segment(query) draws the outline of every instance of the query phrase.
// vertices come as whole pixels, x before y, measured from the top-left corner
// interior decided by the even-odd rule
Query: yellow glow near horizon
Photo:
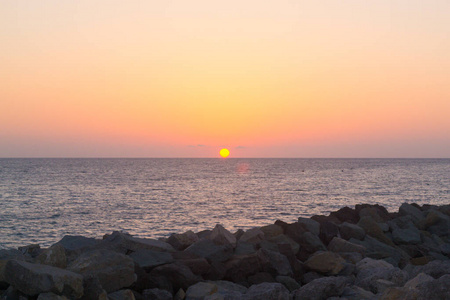
[[[228,149],[224,148],[220,150],[220,153],[221,157],[225,158],[229,156],[230,155],[230,151]]]

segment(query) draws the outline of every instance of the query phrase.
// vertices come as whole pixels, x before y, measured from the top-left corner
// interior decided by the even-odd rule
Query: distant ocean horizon
[[[99,238],[105,234],[117,230],[127,232],[135,236],[156,238],[190,230],[197,231],[213,228],[218,222],[232,232],[272,223],[278,219],[291,223],[301,216],[308,217],[317,214],[327,214],[342,207],[363,203],[379,204],[394,212],[404,202],[422,204],[450,204],[450,158],[229,158],[225,159],[215,158],[0,158],[0,248],[10,248],[35,243],[48,246],[59,240],[65,235],[81,235]]]

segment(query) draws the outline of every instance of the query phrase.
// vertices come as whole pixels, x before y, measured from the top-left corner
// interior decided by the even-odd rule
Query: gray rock
[[[424,216],[422,211],[416,207],[412,205],[407,203],[403,203],[400,207],[399,210],[399,214],[403,216],[405,215],[409,215],[413,218],[414,222],[414,223],[418,224],[420,221],[424,219]]]
[[[143,249],[158,251],[174,252],[175,250],[171,245],[165,242],[159,240],[134,237],[126,233],[119,232],[115,231],[110,235],[106,235],[100,245],[100,247],[120,252],[124,254],[135,251]]]
[[[347,286],[349,287],[345,287],[343,292],[341,296],[342,298],[340,299],[357,300],[363,299],[368,300],[374,300],[376,299],[376,295],[371,292],[357,286]]]
[[[267,256],[261,254],[261,252],[245,255],[234,256],[229,260],[225,264],[226,272],[225,279],[238,283],[245,282],[248,276],[258,273],[263,271],[265,267],[269,262]]]
[[[377,222],[374,221],[371,217],[367,216],[361,218],[357,225],[364,229],[366,233],[367,234],[375,238],[381,242],[391,246],[395,246],[393,242],[385,235],[383,231],[380,227]]]
[[[393,241],[397,244],[419,244],[421,241],[420,232],[416,229],[396,229],[392,231]]]
[[[208,282],[213,283],[218,286],[218,292],[225,290],[230,291],[234,291],[244,294],[246,293],[248,289],[245,287],[239,284],[234,283],[229,281],[221,280],[217,280],[219,281],[210,281]]]
[[[64,247],[60,244],[56,244],[45,250],[39,255],[36,258],[36,263],[48,265],[60,268],[66,268],[67,264],[67,260]]]
[[[174,260],[171,254],[167,252],[163,252],[151,250],[141,249],[134,252],[129,255],[133,260],[135,262],[142,268],[147,271],[149,271],[153,268],[157,266],[173,262]]]
[[[107,250],[93,250],[82,254],[66,268],[69,270],[84,275],[82,276],[92,275],[96,276],[99,280],[104,290],[109,293],[128,287],[135,282],[137,278],[134,272],[134,261],[128,256],[115,252]]]
[[[364,239],[364,238],[366,234],[364,230],[364,229],[357,225],[345,222],[339,226],[339,230],[342,238],[348,240],[352,238],[360,240]]]
[[[329,251],[323,252],[317,252],[310,257],[305,263],[305,266],[311,270],[324,274],[335,275],[339,273],[344,267],[345,260],[337,254]]]
[[[248,230],[240,237],[239,241],[251,243],[253,244],[257,244],[261,242],[261,241],[265,239],[264,232],[262,231],[258,228],[253,228]]]
[[[276,282],[275,279],[270,273],[266,272],[260,272],[253,275],[249,276],[247,280],[250,285],[254,285],[266,282]]]
[[[370,258],[366,258],[357,263],[356,266],[357,275],[356,278],[355,285],[359,286],[374,293],[378,293],[377,279],[382,279],[391,281],[397,286],[402,286],[405,284],[409,277],[408,273],[399,269],[388,263],[382,260],[375,260]]]
[[[177,293],[174,295],[173,300],[184,300],[185,298],[185,293],[183,289],[179,289]],[[166,300],[166,298],[162,298],[160,299],[158,300]],[[157,298],[150,298],[153,299],[157,300],[159,299]],[[170,300],[170,298],[167,298],[167,300]],[[146,300],[151,300],[149,299],[143,299]],[[171,295],[170,292],[169,295]],[[166,292],[168,293],[167,290]]]
[[[126,290],[121,290],[108,294],[108,299],[111,300],[136,300],[132,291],[128,289],[124,289]]]
[[[435,279],[431,276],[424,273],[419,273],[419,274],[405,283],[404,287],[406,288],[413,289],[417,288],[418,285],[424,282],[431,281]]]
[[[186,292],[186,300],[202,300],[206,297],[215,293],[218,291],[218,286],[213,283],[207,282],[199,282],[189,287]]]
[[[319,235],[320,239],[325,243],[323,244],[328,244],[333,238],[339,235],[339,226],[334,223],[329,221],[325,221],[320,224],[320,233]]]
[[[338,254],[348,262],[355,264],[363,259],[363,255],[361,253],[353,252],[341,252]]]
[[[57,244],[61,245],[66,251],[73,252],[78,252],[84,250],[91,249],[99,245],[101,241],[93,238],[89,238],[81,236],[75,236],[65,235],[60,241],[55,244]]]
[[[217,224],[214,229],[213,229],[209,238],[210,239],[215,243],[219,245],[231,245],[234,249],[236,246],[237,241],[235,236],[221,225]]]
[[[383,293],[386,289],[396,286],[394,285],[396,284],[391,281],[383,279],[377,279],[376,281],[375,279],[375,284],[377,292],[378,293]]]
[[[238,240],[236,248],[234,250],[234,254],[236,255],[240,255],[251,254],[255,252],[255,245],[250,243],[239,241]]]
[[[23,261],[27,260],[31,263],[32,259],[24,256],[19,250],[13,249],[0,249],[0,289],[7,289],[9,285],[6,281],[7,273],[6,275],[4,271],[7,261],[13,259]]]
[[[435,280],[427,281],[422,283],[417,286],[418,291],[418,300],[433,300],[450,299],[450,275],[446,274]]]
[[[326,249],[325,245],[322,242],[317,236],[310,232],[306,232],[301,235],[300,240],[300,247],[304,249],[309,253],[313,253],[320,250],[325,251]]]
[[[259,229],[264,233],[265,238],[270,239],[268,238],[272,238],[284,233],[282,227],[278,225],[274,224],[269,224],[271,225],[264,226]]]
[[[293,272],[290,264],[286,256],[283,255],[277,252],[272,251],[263,249],[258,250],[258,252],[261,252],[261,256],[263,253],[268,259],[271,269],[275,270],[278,275],[292,276]]]
[[[204,275],[210,272],[211,266],[205,258],[198,258],[194,259],[190,259],[178,260],[177,261],[178,264],[182,264],[188,267],[194,274],[199,275]]]
[[[364,246],[352,243],[338,237],[334,237],[331,241],[328,246],[328,250],[332,251],[333,252],[356,252],[361,253],[363,256],[366,250]]]
[[[167,239],[167,243],[173,246],[173,248],[174,248],[178,250],[183,250],[199,240],[198,236],[193,232],[191,231],[187,231],[187,232],[180,234],[173,234]]]
[[[209,261],[216,261],[223,262],[227,260],[231,257],[233,253],[233,249],[230,244],[224,245],[217,245],[211,240],[207,239],[203,239],[196,242],[183,251],[194,254],[200,257],[206,258]]]
[[[298,243],[297,243],[289,237],[283,234],[279,234],[281,235],[276,235],[278,236],[268,238],[267,240],[277,245],[288,244],[291,248],[293,253],[296,254],[300,249],[300,247]]]
[[[310,232],[317,236],[320,234],[320,223],[314,220],[309,218],[299,217],[298,219],[298,223],[303,224],[307,229]]]
[[[5,274],[8,274],[6,279],[9,284],[25,294],[32,296],[37,295],[41,293],[52,292],[59,295],[65,295],[71,298],[79,299],[83,294],[83,278],[82,276],[69,271],[45,265],[28,263],[28,262],[14,260],[10,260],[6,263],[5,270]]]
[[[301,286],[301,284],[296,281],[296,280],[289,276],[278,276],[274,279],[278,282],[282,284],[291,292],[300,288]]]
[[[84,290],[83,296],[79,299],[82,300],[90,300],[94,299],[99,300],[108,300],[107,294],[106,292],[101,285],[100,281],[99,281],[98,277],[97,277],[93,275],[86,275],[88,276],[84,276],[83,286]]]
[[[58,295],[51,292],[46,292],[48,293],[43,293],[39,294],[37,300],[70,300],[67,297]]]
[[[313,280],[292,293],[292,300],[301,300],[305,299],[314,300],[320,300],[335,296],[339,296],[343,293],[344,289],[349,282],[349,278],[341,276],[336,277],[334,276],[330,276]]]
[[[416,276],[420,273],[424,273],[431,276],[436,279],[446,274],[450,274],[450,260],[436,260],[430,262],[426,265],[414,268],[414,269],[411,274],[413,278],[414,277]]]
[[[261,283],[256,285],[252,285],[248,290],[243,299],[250,300],[259,300],[263,299],[268,300],[289,300],[289,292],[286,287],[279,283],[265,283]]]
[[[171,264],[167,264],[154,268],[150,273],[150,278],[155,277],[161,278],[166,282],[170,282],[176,291],[181,288],[185,290],[190,286],[202,280],[200,276],[195,275],[189,268],[183,265],[173,263]]]
[[[20,247],[18,247],[18,250],[22,252],[22,254],[26,255],[30,257],[34,258],[39,255],[42,251],[39,244],[31,244],[26,246]]]

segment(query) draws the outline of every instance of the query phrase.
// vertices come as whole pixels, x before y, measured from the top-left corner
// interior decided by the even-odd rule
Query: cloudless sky
[[[278,0],[214,1],[210,0],[170,1],[41,1],[2,0],[0,4],[0,157],[217,157],[221,147],[229,147],[232,157],[450,157],[450,1],[299,1]]]

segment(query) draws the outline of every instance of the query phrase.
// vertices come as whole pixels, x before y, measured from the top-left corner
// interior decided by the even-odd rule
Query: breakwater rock
[[[222,299],[414,299],[450,299],[450,205],[438,206],[409,204],[403,203],[398,212],[390,213],[383,206],[366,204],[358,205],[353,208],[345,207],[327,216],[314,216],[310,218],[299,218],[298,222],[288,223],[278,220],[273,224],[234,233],[217,224],[213,229],[195,233],[191,231],[175,234],[166,239],[155,239],[139,238],[120,232],[105,235],[102,240],[80,236],[67,236],[47,249],[41,249],[39,245],[28,245],[15,250],[0,250],[0,299],[109,299],[114,300],[137,299],[217,300]]]

